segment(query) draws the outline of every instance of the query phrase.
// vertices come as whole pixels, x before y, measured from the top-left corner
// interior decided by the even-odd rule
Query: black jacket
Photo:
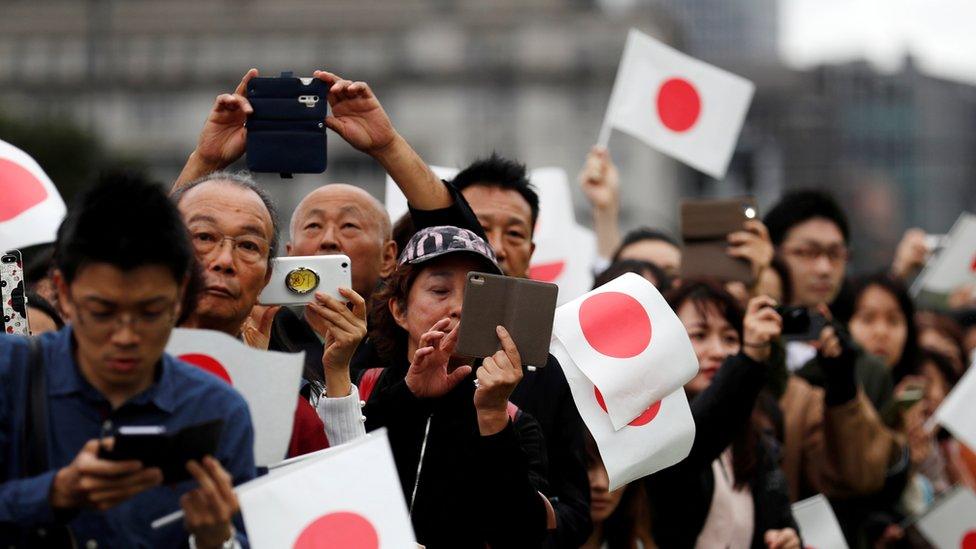
[[[652,512],[652,530],[655,541],[660,547],[688,548],[693,547],[706,521],[714,492],[714,478],[711,464],[732,442],[735,437],[749,421],[757,398],[766,381],[766,366],[740,354],[726,360],[707,389],[690,403],[696,427],[695,439],[689,456],[680,463],[647,477],[645,481]],[[769,436],[760,443],[758,467],[750,485],[754,506],[754,528],[752,548],[764,548],[763,535],[769,529],[798,528],[792,516],[786,479],[779,467],[775,442]]]
[[[591,532],[589,485],[583,445],[583,424],[571,395],[570,389],[558,361],[550,355],[546,367],[533,371],[526,369],[522,380],[511,396],[511,401],[537,419],[542,428],[549,458],[548,493],[557,516],[557,529],[547,538],[546,547],[574,549],[585,543]],[[415,229],[443,225],[451,225],[466,228],[488,240],[477,218],[459,191],[448,183],[444,183],[454,198],[454,203],[449,207],[439,210],[425,210],[409,209]],[[358,354],[364,362],[369,353],[364,349]],[[355,359],[353,369],[357,368]]]
[[[405,359],[384,369],[371,393],[364,410],[367,430],[386,427],[406,501],[411,507],[411,516],[418,543],[430,548],[469,548],[539,547],[546,536],[546,509],[538,490],[545,489],[545,456],[538,424],[523,412],[501,432],[490,436],[480,436],[473,400],[473,374],[446,395],[436,399],[418,399],[409,391],[404,380],[408,364]]]

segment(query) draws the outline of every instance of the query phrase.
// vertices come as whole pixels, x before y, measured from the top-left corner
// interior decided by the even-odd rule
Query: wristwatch
[[[236,530],[233,525],[231,525],[229,538],[222,543],[219,549],[242,549],[236,537]],[[195,541],[195,537],[192,533],[189,537],[189,549],[198,549]]]

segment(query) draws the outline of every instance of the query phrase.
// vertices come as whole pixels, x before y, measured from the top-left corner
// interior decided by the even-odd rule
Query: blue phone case
[[[285,177],[295,173],[323,173],[326,168],[326,131],[324,120],[327,114],[327,84],[316,78],[306,85],[300,78],[282,75],[282,77],[256,77],[249,81],[247,88],[247,97],[253,108],[253,113],[248,117],[246,152],[248,169],[253,172],[278,173]]]

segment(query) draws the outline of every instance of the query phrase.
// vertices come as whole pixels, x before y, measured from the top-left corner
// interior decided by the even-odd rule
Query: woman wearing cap
[[[372,387],[366,404],[367,430],[386,427],[418,542],[428,547],[531,547],[540,545],[552,523],[551,508],[537,490],[543,490],[545,459],[539,425],[525,414],[514,411],[507,399],[522,377],[521,358],[510,336],[501,326],[496,329],[502,349],[486,359],[477,369],[453,356],[467,275],[471,271],[502,274],[489,245],[469,230],[442,226],[423,229],[410,239],[399,258],[398,267],[373,296],[369,335],[375,343],[383,363],[372,366],[384,368]]]

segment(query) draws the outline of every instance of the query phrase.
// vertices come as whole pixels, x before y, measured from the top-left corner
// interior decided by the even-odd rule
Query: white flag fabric
[[[596,237],[591,230],[577,223],[573,207],[569,178],[563,169],[550,167],[530,170],[529,178],[539,195],[539,214],[533,234],[533,240],[536,245],[529,268],[529,278],[557,284],[559,288],[557,304],[564,304],[590,290],[593,281],[592,266],[596,253]]]
[[[917,528],[936,549],[976,549],[976,494],[964,487],[958,487],[934,504],[933,508],[922,517],[917,523]]]
[[[973,405],[976,401],[976,362],[974,362],[938,408],[934,415],[935,420],[944,427],[958,440],[970,448],[976,448],[976,410]]]
[[[946,295],[966,283],[976,283],[976,215],[964,211],[956,221],[948,234],[942,240],[942,249],[931,259],[912,285],[912,294],[917,295],[922,290]]]
[[[612,92],[600,141],[605,146],[610,128],[616,128],[642,140],[650,146],[718,179],[724,177],[754,91],[754,86],[750,81],[686,55],[632,28],[629,33]]]
[[[66,214],[66,206],[53,183],[36,161],[23,151],[0,139],[0,252],[55,241],[58,227]]]
[[[407,199],[400,189],[391,177],[387,175],[385,181],[384,204],[389,215],[392,223],[395,223],[401,216],[409,211]],[[438,166],[429,166],[438,178],[450,180],[460,171],[458,169]]]
[[[677,391],[698,372],[698,362],[685,328],[658,290],[645,277],[632,273],[628,273],[556,309],[553,333],[582,372],[602,393],[614,429],[619,430],[645,412],[650,405]]]
[[[230,384],[244,397],[248,405],[255,434],[254,452],[256,464],[262,466],[278,463],[285,457],[291,436],[305,353],[286,353],[254,349],[227,334],[210,330],[175,328],[172,333],[165,352],[214,374]]]
[[[792,504],[792,513],[799,527],[799,533],[806,549],[849,549],[835,514],[827,500],[821,493],[807,499]]]
[[[601,394],[583,373],[560,342],[554,339],[550,351],[559,362],[568,381],[574,400],[582,418],[593,437],[607,471],[611,490],[675,464],[687,457],[694,441],[695,425],[684,389],[680,388],[663,399],[654,403],[628,425],[618,430],[614,428],[607,413]]]
[[[353,549],[400,549],[417,547],[386,433],[382,428],[364,437],[325,452],[320,456],[297,463],[245,484],[237,490],[241,509],[251,546],[256,549],[277,549],[283,547],[298,549],[336,548]]]

